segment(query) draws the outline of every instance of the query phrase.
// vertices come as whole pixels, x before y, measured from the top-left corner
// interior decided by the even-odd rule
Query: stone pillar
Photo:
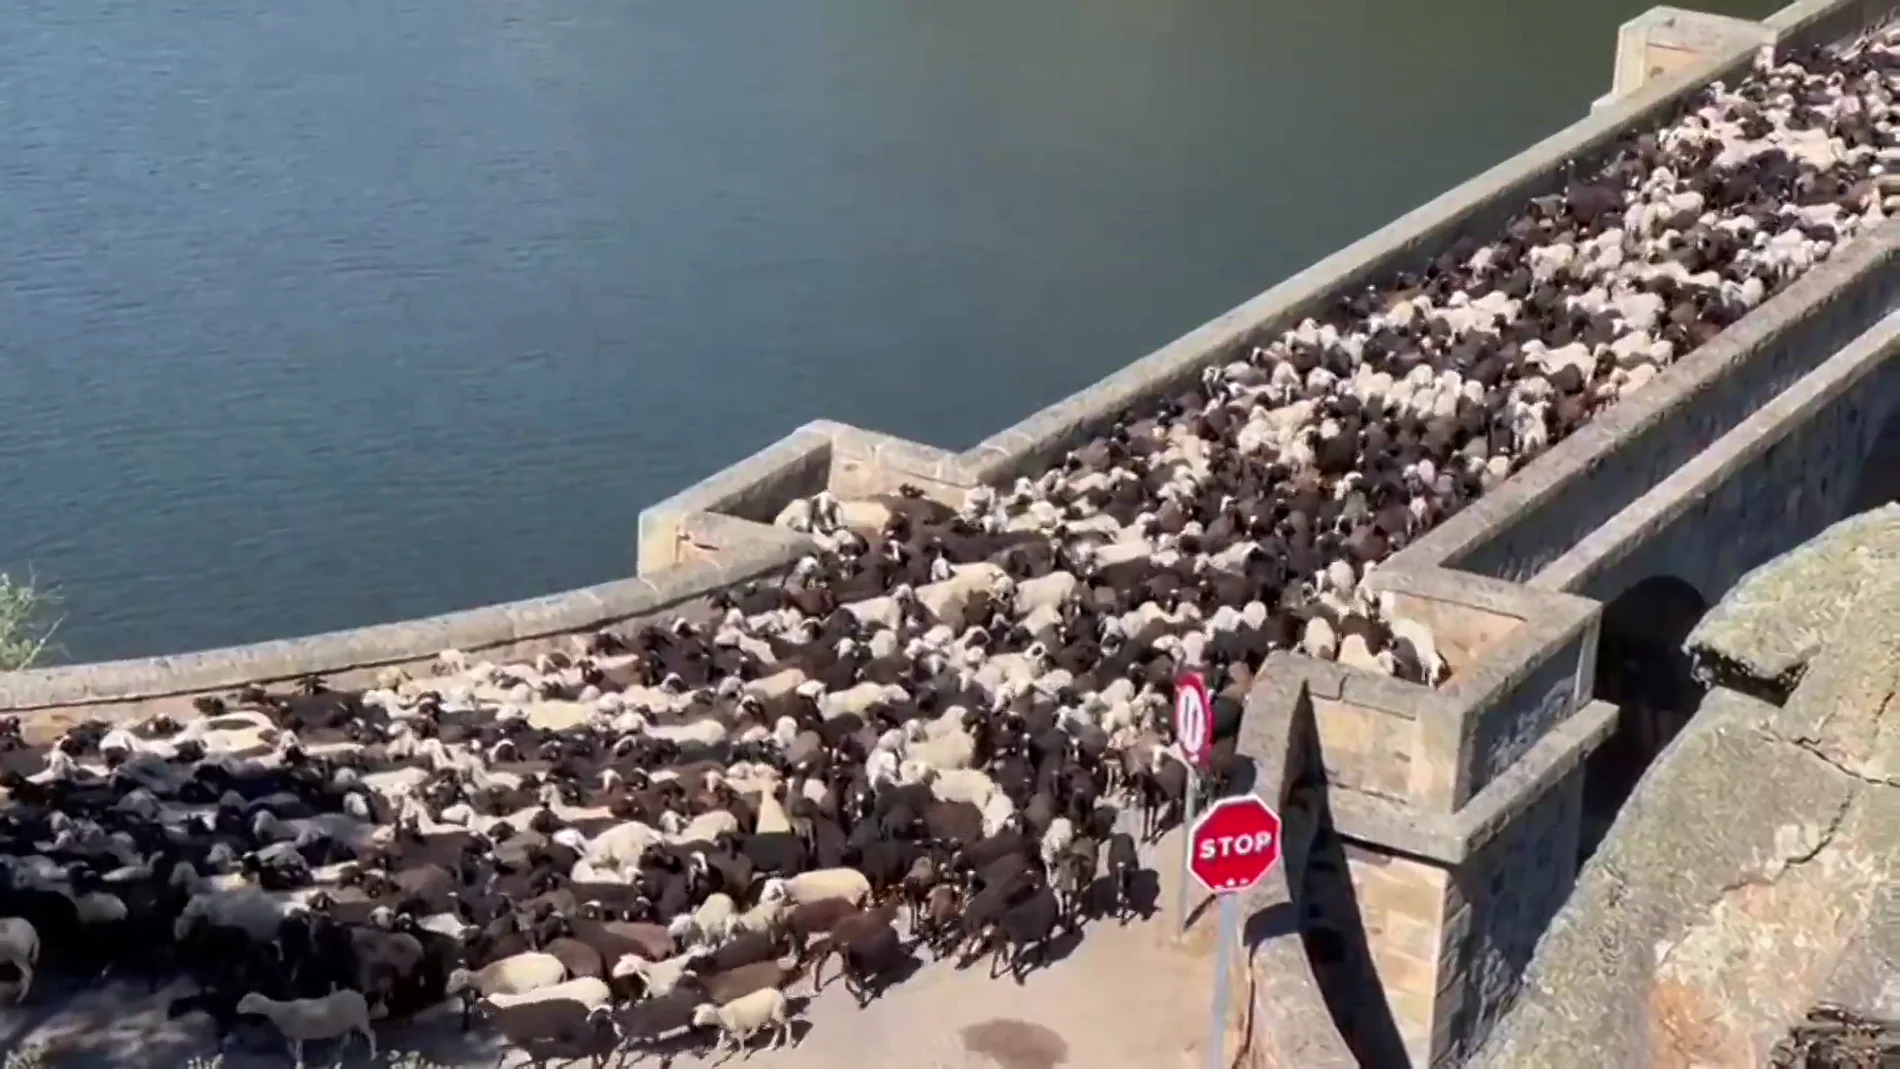
[[[1468,913],[1460,911],[1454,869],[1428,860],[1392,855],[1371,845],[1346,844],[1348,868],[1365,929],[1370,954],[1397,1031],[1413,1067],[1431,1066],[1450,1022],[1441,991],[1455,973]]]
[[[1757,22],[1668,6],[1656,6],[1621,25],[1618,34],[1611,91],[1593,103],[1593,110],[1623,99],[1639,91],[1648,83],[1742,43],[1772,44],[1772,33]]]
[[[1380,570],[1372,581],[1402,615],[1429,625],[1452,676],[1436,691],[1357,675],[1335,664],[1304,671],[1332,818],[1344,849],[1343,873],[1308,872],[1308,883],[1349,880],[1351,886],[1310,886],[1315,923],[1345,932],[1346,920],[1326,913],[1354,907],[1395,1041],[1413,1069],[1458,1065],[1510,1003],[1539,932],[1561,904],[1574,878],[1580,821],[1583,759],[1614,729],[1615,708],[1591,699],[1599,610],[1595,602],[1441,568]],[[1342,1028],[1369,1039],[1382,1023],[1333,999]],[[1382,714],[1374,731],[1351,730],[1361,709]],[[1366,735],[1389,740],[1386,746],[1360,745]]]

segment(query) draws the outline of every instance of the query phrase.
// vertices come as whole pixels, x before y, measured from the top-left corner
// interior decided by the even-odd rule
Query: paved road
[[[798,1045],[775,1052],[754,1054],[745,1064],[763,1069],[829,1069],[850,1064],[909,1069],[1187,1069],[1202,1064],[1199,1052],[1206,1026],[1209,963],[1203,946],[1185,950],[1169,939],[1161,918],[1118,927],[1111,921],[1092,924],[1083,938],[1061,948],[1061,961],[1031,974],[1024,984],[987,978],[987,962],[960,973],[949,964],[924,961],[917,973],[861,1012],[834,978],[804,1009]],[[61,1053],[46,1069],[182,1069],[193,1055],[209,1054],[208,1031],[199,1020],[167,1021],[164,998],[140,997],[120,987],[108,986],[62,998],[36,995],[24,1008],[0,1011],[0,1049],[13,1050],[32,1040],[44,1041]],[[452,1025],[439,1022],[380,1030],[385,1049],[421,1051],[434,1063],[454,1069],[489,1069],[501,1051],[484,1037],[465,1041]],[[223,1069],[257,1069],[289,1065],[288,1055],[263,1035],[262,1052],[236,1052],[224,1058]],[[679,1069],[702,1069],[718,1060],[686,1053],[672,1063]],[[335,1048],[325,1045],[310,1048],[311,1065],[334,1064]],[[362,1046],[351,1045],[347,1065],[364,1065]],[[803,978],[788,993],[796,997],[811,993]],[[510,1067],[527,1064],[518,1054],[507,1060]],[[1157,856],[1175,856],[1166,843]]]

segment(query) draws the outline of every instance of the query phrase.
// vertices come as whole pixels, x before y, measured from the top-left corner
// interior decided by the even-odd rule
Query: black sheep
[[[689,987],[679,987],[663,996],[637,1001],[619,1013],[619,1023],[622,1035],[628,1043],[651,1047],[693,1028],[693,1011],[703,1000],[701,993]]]
[[[1039,887],[1025,899],[1005,910],[988,936],[995,953],[992,960],[991,977],[997,976],[1000,965],[1006,964],[1009,972],[1018,983],[1023,982],[1029,970],[1031,954],[1040,962],[1046,962],[1048,945],[1063,917],[1062,909],[1053,890],[1045,885]]]
[[[890,984],[897,972],[912,959],[895,928],[887,923],[868,933],[859,935],[841,948],[842,968],[846,990],[856,998],[860,1007],[866,1006]]]
[[[1138,847],[1132,835],[1125,833],[1116,833],[1108,839],[1107,854],[1108,874],[1113,883],[1114,893],[1114,912],[1118,921],[1125,926],[1129,916],[1134,912],[1134,878],[1140,870]]]
[[[808,865],[809,852],[804,841],[792,832],[770,832],[748,836],[742,840],[741,851],[752,862],[758,875],[788,877],[806,869]]]
[[[543,1069],[550,1060],[592,1059],[595,1069],[601,1069],[618,1043],[619,1035],[607,1008],[592,1009],[579,1002],[568,999],[548,999],[505,1007],[483,1002],[483,1010],[510,1045],[523,1052],[538,1069]]]

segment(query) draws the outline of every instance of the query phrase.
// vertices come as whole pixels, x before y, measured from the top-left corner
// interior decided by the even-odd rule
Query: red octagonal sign
[[[1221,799],[1196,821],[1190,833],[1189,869],[1196,879],[1214,894],[1234,894],[1248,889],[1265,876],[1281,858],[1281,820],[1271,807],[1253,795]]]

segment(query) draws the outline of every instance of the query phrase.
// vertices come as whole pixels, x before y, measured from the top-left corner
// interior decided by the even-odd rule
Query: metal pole
[[[1228,1006],[1230,982],[1229,973],[1232,945],[1238,941],[1238,893],[1219,894],[1219,918],[1218,941],[1216,950],[1211,1027],[1208,1044],[1209,1054],[1208,1069],[1226,1069],[1224,1062],[1224,1033]]]
[[[1177,914],[1179,929],[1184,931],[1187,926],[1187,901],[1188,887],[1193,878],[1189,870],[1190,833],[1196,818],[1196,801],[1198,793],[1198,774],[1189,764],[1184,819],[1180,828],[1181,843],[1177,895]]]

